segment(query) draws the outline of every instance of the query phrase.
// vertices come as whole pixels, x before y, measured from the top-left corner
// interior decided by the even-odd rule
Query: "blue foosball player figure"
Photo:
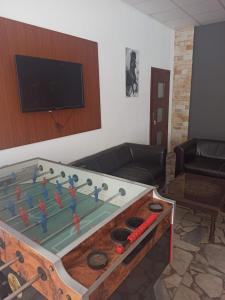
[[[33,171],[32,179],[33,183],[34,184],[35,184],[38,176],[37,177],[38,169],[36,166]]]
[[[70,174],[68,177],[68,181],[70,185],[70,186],[74,187],[74,181],[72,177],[71,176]]]
[[[42,186],[42,191],[43,199],[44,197],[45,201],[48,201],[49,200],[49,196],[48,189],[47,190],[46,186]]]
[[[8,192],[8,185],[5,181],[3,188],[4,195],[5,194],[9,193]]]
[[[30,209],[34,207],[33,200],[33,198],[30,193],[26,193],[25,198],[25,200],[29,208]]]
[[[69,207],[72,211],[72,214],[75,214],[76,212],[76,207],[77,205],[73,198],[72,197],[71,202],[69,206]]]
[[[12,172],[11,174],[12,182],[15,183],[17,178],[16,179],[16,175],[15,172]]]
[[[9,199],[7,203],[7,208],[11,214],[12,217],[16,216],[16,206],[14,201],[10,199]]]
[[[96,186],[95,185],[93,194],[96,202],[99,200],[98,195],[99,197],[99,192],[102,190],[100,189]]]
[[[40,219],[40,224],[42,228],[43,233],[46,233],[48,231],[47,224],[47,215],[42,213]]]
[[[61,195],[63,194],[62,185],[57,179],[56,182],[56,188],[57,192]]]
[[[35,184],[37,179],[37,175],[35,171],[32,176],[33,185],[34,184]]]

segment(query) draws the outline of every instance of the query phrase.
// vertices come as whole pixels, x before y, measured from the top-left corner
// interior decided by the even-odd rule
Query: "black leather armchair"
[[[159,146],[154,146],[137,144],[129,143],[125,143],[100,152],[95,154],[70,163],[71,166],[75,166],[84,168],[95,171],[104,173],[134,181],[146,184],[155,185],[163,187],[165,183],[165,175],[166,153],[166,149]]]
[[[205,139],[192,139],[182,144],[177,146],[174,150],[176,154],[176,161],[175,176],[181,173],[186,172],[194,173],[203,175],[216,177],[225,178],[225,141],[221,141]]]

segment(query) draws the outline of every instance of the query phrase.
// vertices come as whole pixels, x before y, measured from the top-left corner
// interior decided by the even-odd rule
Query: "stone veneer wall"
[[[172,104],[172,108],[171,145],[171,151],[177,145],[187,140],[188,134],[189,109],[190,103],[191,82],[192,74],[192,67],[193,45],[194,29],[193,27],[184,29],[180,31],[175,32],[174,59],[173,91]]]

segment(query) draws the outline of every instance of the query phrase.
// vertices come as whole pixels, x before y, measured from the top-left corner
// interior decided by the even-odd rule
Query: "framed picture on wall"
[[[129,97],[138,97],[139,93],[139,51],[133,49],[127,48],[126,49],[126,54],[125,52],[126,58],[126,96]]]

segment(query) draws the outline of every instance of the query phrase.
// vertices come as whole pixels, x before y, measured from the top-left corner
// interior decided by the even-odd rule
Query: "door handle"
[[[153,111],[153,125],[156,126],[156,122],[157,124],[155,117],[155,113]]]

